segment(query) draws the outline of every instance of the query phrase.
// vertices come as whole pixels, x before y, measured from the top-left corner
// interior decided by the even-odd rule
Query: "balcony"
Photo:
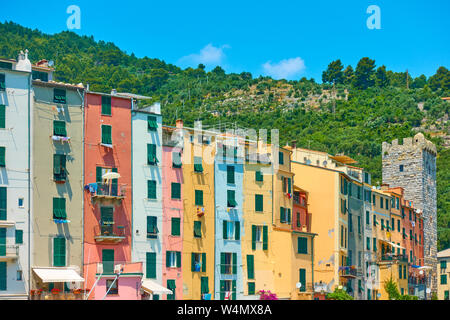
[[[113,224],[104,224],[102,225],[98,225],[94,226],[94,234],[95,234],[94,238],[97,243],[108,244],[116,244],[121,242],[126,239],[125,232],[125,226],[116,226]]]
[[[387,263],[395,261],[402,262],[408,262],[408,257],[405,255],[399,255],[387,254],[383,254],[378,258],[378,262],[381,263]]]
[[[0,228],[10,228],[15,226],[15,221],[0,220]]]
[[[89,191],[93,200],[95,201],[110,200],[117,201],[121,202],[125,197],[126,185],[124,184],[121,185],[105,183],[93,183],[86,186],[85,189]]]
[[[142,277],[143,273],[142,262],[117,261],[104,261],[106,262],[97,263],[96,274],[97,277],[101,275],[105,277],[113,277],[120,273],[120,275],[129,275],[129,276],[133,275],[138,277]]]
[[[0,245],[0,262],[11,261],[13,261],[17,259],[19,255],[19,246],[17,245]]]
[[[53,292],[49,291],[35,290],[31,290],[30,295],[30,300],[84,300],[84,295],[82,290],[71,290],[70,292],[66,292],[58,291],[54,290]]]
[[[339,271],[339,273],[340,277],[349,278],[354,278],[358,277],[358,269],[356,268],[352,268],[348,266],[346,267],[339,267],[343,269]]]

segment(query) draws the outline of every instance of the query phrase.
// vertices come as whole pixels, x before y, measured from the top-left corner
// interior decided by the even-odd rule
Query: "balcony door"
[[[113,235],[113,227],[114,223],[113,212],[113,207],[101,207],[101,235]]]
[[[114,250],[112,249],[103,249],[102,252],[103,272],[105,274],[113,274],[114,272]]]

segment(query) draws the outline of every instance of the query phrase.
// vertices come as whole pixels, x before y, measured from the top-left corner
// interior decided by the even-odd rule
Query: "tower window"
[[[402,172],[404,171],[404,165],[400,165],[399,167],[399,171]]]

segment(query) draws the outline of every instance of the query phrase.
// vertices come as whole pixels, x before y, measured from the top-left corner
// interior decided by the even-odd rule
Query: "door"
[[[299,269],[299,281],[301,284],[300,290],[301,292],[305,292],[306,290],[306,269]]]
[[[101,207],[101,235],[113,235],[113,227],[114,223],[113,216],[113,208],[111,207]]]
[[[112,249],[103,249],[102,252],[103,272],[105,274],[113,274],[114,272],[114,250]]]

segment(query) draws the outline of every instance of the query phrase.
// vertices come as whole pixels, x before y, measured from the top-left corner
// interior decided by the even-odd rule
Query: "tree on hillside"
[[[445,91],[450,90],[450,71],[446,68],[442,66],[440,67],[439,67],[435,75],[431,76],[429,79],[429,85],[431,89],[435,91],[440,88]]]
[[[370,59],[367,57],[363,57],[358,63],[355,72],[353,84],[355,88],[362,89],[366,89],[373,86],[375,81],[374,77],[375,71],[375,60]]]
[[[383,88],[388,86],[389,84],[389,80],[387,76],[386,67],[383,65],[377,69],[376,74],[375,83],[377,87]]]
[[[425,75],[422,74],[422,75],[414,79],[410,87],[413,88],[424,88],[424,87],[427,83],[427,79]]]
[[[338,84],[343,82],[343,66],[340,60],[340,59],[337,60],[332,62],[328,65],[327,70],[325,70],[322,74],[322,81],[325,83]]]
[[[351,65],[348,65],[346,69],[344,70],[343,75],[343,83],[347,85],[351,85],[353,82],[354,75],[354,71]]]

